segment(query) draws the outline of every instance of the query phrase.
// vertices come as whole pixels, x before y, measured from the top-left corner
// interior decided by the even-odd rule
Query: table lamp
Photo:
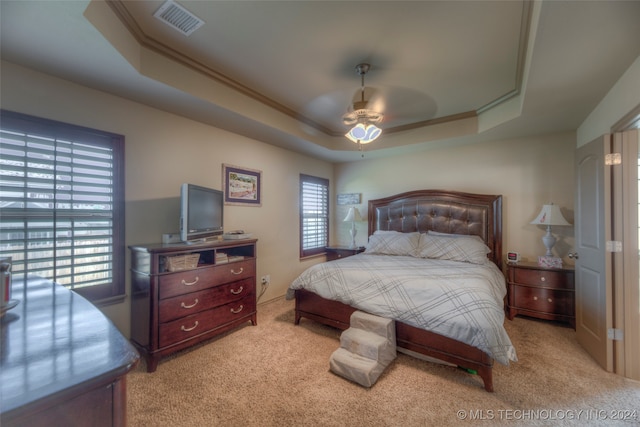
[[[557,240],[551,233],[551,226],[569,226],[571,225],[563,216],[558,205],[552,203],[543,205],[542,209],[535,219],[529,224],[543,225],[547,225],[546,234],[542,239],[543,243],[547,250],[544,257],[551,258],[545,261],[556,261],[549,266],[561,267],[561,260],[558,258],[553,258],[552,249]],[[541,260],[542,257],[539,257],[538,264],[546,260]],[[560,265],[557,265],[558,261]]]
[[[354,207],[351,207],[343,221],[346,222],[351,222],[351,226],[350,233],[352,239],[350,248],[356,248],[355,237],[357,233],[355,222],[358,221],[362,221],[362,218],[360,214],[358,209]]]

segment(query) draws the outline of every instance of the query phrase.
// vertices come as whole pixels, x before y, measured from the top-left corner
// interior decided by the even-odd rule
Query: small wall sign
[[[359,193],[343,193],[337,195],[337,204],[340,205],[357,205],[361,203],[361,194]]]

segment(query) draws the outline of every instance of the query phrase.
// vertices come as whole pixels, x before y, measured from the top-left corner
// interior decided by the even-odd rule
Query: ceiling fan
[[[354,102],[352,111],[347,112],[342,118],[345,125],[354,126],[344,135],[350,140],[358,145],[370,143],[379,137],[382,131],[376,124],[380,123],[383,119],[384,115],[382,113],[369,108],[369,102],[365,100],[365,92],[364,77],[370,69],[370,64],[362,63],[355,67],[356,72],[361,76],[360,100]]]

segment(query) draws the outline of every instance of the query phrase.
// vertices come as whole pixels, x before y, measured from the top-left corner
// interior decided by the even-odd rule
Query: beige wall
[[[225,208],[225,229],[245,229],[259,239],[257,270],[258,278],[269,273],[272,284],[259,302],[263,302],[284,295],[288,284],[307,266],[323,259],[318,258],[300,262],[298,236],[298,185],[300,172],[332,179],[333,168],[331,164],[291,152],[117,97],[36,72],[2,61],[1,108],[125,135],[126,189],[126,245],[160,242],[162,233],[178,230],[179,192],[181,183],[188,182],[221,189],[222,162],[262,171],[262,207],[229,206]],[[103,307],[104,311],[125,335],[129,336],[129,300],[124,303]],[[127,273],[127,293],[131,287]]]
[[[568,221],[573,223],[573,162],[576,143],[575,132],[564,133],[462,146],[445,149],[435,149],[409,155],[378,160],[364,160],[336,165],[335,174],[335,193],[361,193],[363,201],[359,206],[361,213],[366,214],[368,200],[417,189],[437,189],[489,194],[501,194],[503,198],[503,251],[519,251],[524,258],[535,260],[546,251],[541,241],[544,231],[541,227],[529,224],[536,216],[543,204],[550,202],[560,205]],[[574,247],[573,227],[556,227],[552,230],[558,239],[553,253],[564,258],[568,265],[567,253]],[[350,225],[341,221],[346,213],[346,206],[337,206],[333,219],[333,242],[345,244],[351,242],[348,232]],[[357,244],[366,244],[367,226],[365,222],[358,224]]]
[[[544,230],[529,223],[544,203],[551,201],[562,206],[568,220],[573,221],[573,153],[577,141],[573,132],[443,149],[439,148],[404,156],[333,165],[183,118],[11,64],[2,62],[2,108],[47,118],[123,134],[126,138],[126,243],[131,244],[159,242],[163,233],[177,231],[179,185],[185,181],[221,189],[221,164],[227,163],[263,171],[262,208],[228,206],[225,212],[225,229],[243,228],[258,238],[258,277],[269,273],[272,284],[260,302],[283,296],[290,281],[309,265],[322,261],[322,257],[302,261],[298,257],[298,176],[303,173],[332,179],[332,201],[340,193],[361,193],[363,200],[359,210],[366,216],[367,200],[416,189],[431,188],[504,195],[504,250],[519,250],[525,258],[533,259],[545,251],[541,241]],[[349,244],[348,224],[342,222],[347,209],[332,202],[331,243]],[[129,332],[129,303],[102,308],[126,336]],[[554,232],[560,239],[555,251],[565,258],[573,243],[573,229],[557,227]],[[362,222],[358,227],[358,243],[366,243],[367,226]]]
[[[621,77],[580,126],[577,131],[577,145],[582,146],[605,134],[610,133],[612,126],[640,104],[640,55]]]

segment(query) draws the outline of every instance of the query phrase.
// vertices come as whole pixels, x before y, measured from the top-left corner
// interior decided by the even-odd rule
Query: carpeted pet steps
[[[355,311],[351,316],[350,327],[341,334],[341,347],[333,353],[330,359],[330,368],[332,372],[366,387],[371,387],[377,380],[384,370],[396,357],[395,321],[359,311]]]

